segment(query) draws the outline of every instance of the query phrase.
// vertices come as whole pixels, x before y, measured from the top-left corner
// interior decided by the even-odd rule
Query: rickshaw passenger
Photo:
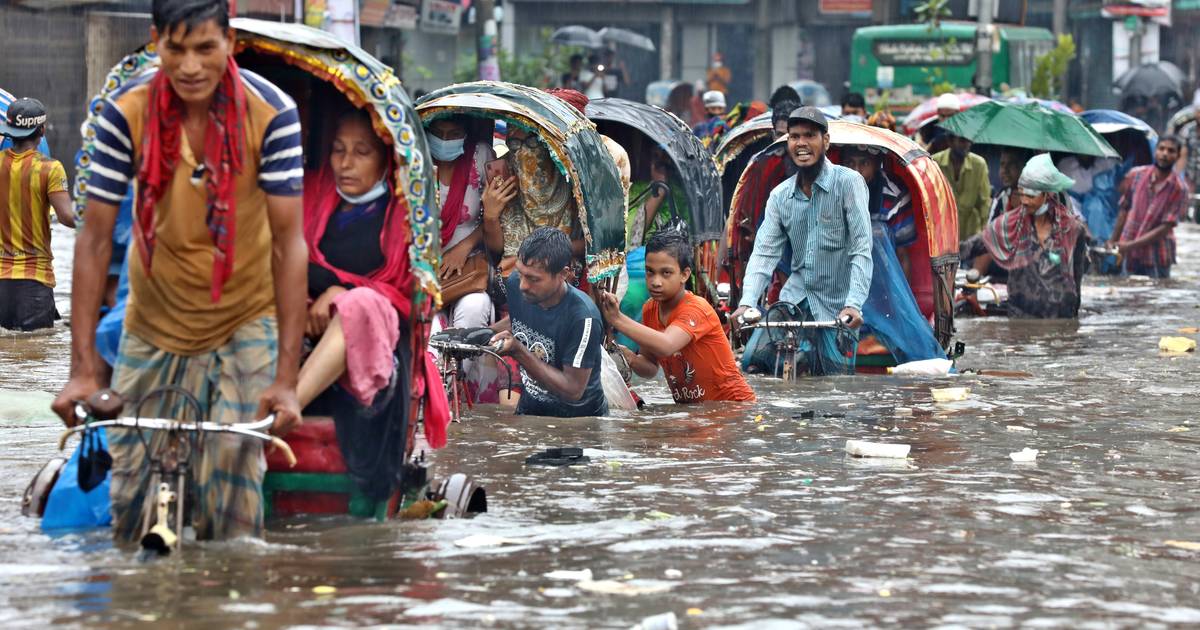
[[[306,180],[304,232],[309,251],[308,274],[309,305],[304,336],[315,346],[301,367],[297,392],[301,406],[306,406],[336,382],[359,406],[381,408],[390,401],[396,368],[395,353],[402,334],[398,309],[406,308],[407,247],[404,235],[406,217],[389,185],[390,161],[386,144],[374,133],[368,113],[355,109],[338,118],[327,165]]]
[[[1007,213],[991,221],[981,234],[967,241],[965,248],[974,260],[974,269],[984,274],[992,262],[1008,271],[1009,316],[1031,318],[1076,318],[1080,303],[1080,284],[1087,265],[1086,246],[1089,237],[1082,221],[1064,205],[1058,194],[1075,183],[1056,169],[1048,153],[1036,156],[1027,163],[1019,180],[1022,202],[1021,210]]]
[[[443,259],[440,273],[444,300],[459,295],[453,302],[444,302],[445,307],[435,327],[472,328],[486,327],[494,322],[495,316],[492,299],[487,291],[491,266],[485,246],[484,207],[498,214],[516,195],[516,180],[512,178],[485,186],[485,165],[496,157],[490,143],[469,138],[469,119],[461,115],[434,121],[427,126],[427,136],[439,179],[439,198],[443,204],[441,215]],[[465,364],[477,402],[491,403],[500,401],[501,373],[490,358],[468,359]],[[462,288],[456,288],[456,283],[466,283]]]
[[[514,198],[500,209],[490,204],[484,207],[484,237],[488,249],[501,257],[501,272],[505,277],[514,269],[521,243],[539,227],[553,227],[571,236],[572,253],[577,261],[583,257],[585,246],[570,185],[552,159],[548,148],[537,136],[514,124],[510,124],[506,141],[509,151],[506,158],[517,188]],[[501,180],[491,180],[484,195],[500,195]]]
[[[910,262],[909,249],[916,243],[917,237],[911,194],[904,182],[890,176],[883,165],[883,149],[867,145],[855,145],[844,148],[841,162],[859,173],[867,184],[869,195],[868,209],[872,223],[881,225],[892,242],[902,269],[906,277],[910,274]]]
[[[638,181],[631,184],[628,196],[628,211],[626,217],[626,249],[631,250],[641,246],[654,232],[656,227],[666,226],[672,218],[671,212],[672,204],[680,217],[689,216],[687,202],[682,186],[676,177],[672,177],[673,166],[670,157],[658,146],[651,151],[648,170],[649,181]],[[668,202],[668,190],[671,196]]]
[[[468,120],[461,116],[436,120],[427,126],[428,139],[439,182],[439,198],[442,202],[441,231],[443,257],[439,274],[444,289],[451,288],[445,283],[465,282],[472,285],[454,292],[468,291],[452,303],[443,303],[449,326],[457,328],[485,327],[493,322],[492,302],[486,290],[489,265],[483,246],[484,240],[483,207],[490,204],[497,213],[516,195],[516,183],[512,179],[502,183],[488,195],[484,194],[484,173],[486,163],[496,158],[490,142],[478,141],[468,135]]]

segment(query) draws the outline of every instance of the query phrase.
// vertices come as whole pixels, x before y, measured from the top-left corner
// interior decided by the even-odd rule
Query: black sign
[[[974,40],[943,40],[881,40],[874,42],[873,51],[880,65],[896,66],[911,65],[967,65],[976,59]]]

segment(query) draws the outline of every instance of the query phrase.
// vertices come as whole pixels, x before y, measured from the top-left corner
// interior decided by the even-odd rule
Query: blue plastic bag
[[[106,527],[111,526],[110,496],[111,471],[102,483],[89,492],[83,492],[78,483],[78,473],[79,461],[83,446],[82,440],[62,470],[48,499],[41,525],[43,530],[76,529]],[[103,428],[94,429],[98,434],[100,448],[107,449],[107,438]]]

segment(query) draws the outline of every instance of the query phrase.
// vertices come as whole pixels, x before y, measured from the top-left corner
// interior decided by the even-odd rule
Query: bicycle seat
[[[477,327],[473,328],[451,328],[445,329],[430,337],[430,342],[447,343],[452,343],[479,346],[487,346],[490,342],[495,333],[491,328],[483,327]]]

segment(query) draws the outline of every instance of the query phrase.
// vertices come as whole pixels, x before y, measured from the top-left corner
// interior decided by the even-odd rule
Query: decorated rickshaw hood
[[[773,131],[772,112],[768,111],[738,125],[723,136],[714,153],[718,171],[723,174],[728,164],[739,156],[746,147],[766,137],[770,137]]]
[[[619,98],[605,98],[591,101],[585,110],[590,120],[626,125],[638,130],[656,143],[671,157],[684,189],[691,212],[691,230],[694,239],[697,243],[721,238],[724,224],[720,178],[710,153],[681,119],[660,108]]]
[[[481,81],[454,85],[430,93],[417,102],[417,111],[425,123],[458,114],[509,121],[532,130],[549,147],[552,158],[571,186],[574,197],[582,215],[580,219],[586,238],[590,276],[595,277],[617,272],[623,263],[624,241],[624,195],[616,165],[591,121],[566,102],[538,89],[502,82]]]

